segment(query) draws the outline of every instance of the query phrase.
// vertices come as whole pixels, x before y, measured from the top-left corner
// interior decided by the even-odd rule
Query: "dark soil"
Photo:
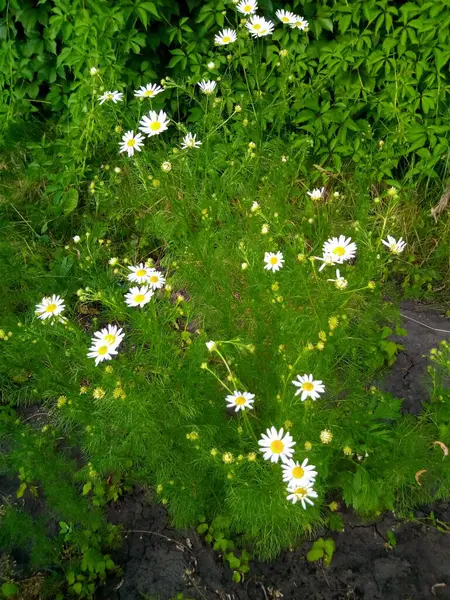
[[[124,547],[116,559],[123,566],[123,576],[100,590],[96,598],[106,600],[168,600],[180,593],[186,598],[214,600],[266,600],[280,598],[292,600],[418,600],[433,598],[450,599],[450,535],[426,524],[431,509],[416,512],[417,523],[399,523],[391,513],[374,522],[363,523],[350,511],[343,511],[345,530],[341,533],[323,533],[335,539],[336,549],[330,568],[324,569],[319,563],[309,563],[305,558],[313,542],[305,542],[294,551],[282,553],[273,563],[252,562],[247,580],[240,584],[232,584],[232,571],[226,567],[218,553],[205,543],[195,531],[176,531],[171,528],[167,513],[161,505],[153,503],[141,489],[110,507],[110,522],[122,525],[125,531]],[[442,340],[450,338],[449,334],[434,329],[450,330],[450,322],[435,311],[405,303],[401,307],[408,336],[397,341],[405,346],[381,387],[404,400],[404,410],[416,414],[420,412],[422,403],[427,397],[426,371],[429,351]],[[432,507],[437,519],[450,523],[450,504],[442,503]],[[395,532],[396,548],[391,548],[387,543],[387,531]]]

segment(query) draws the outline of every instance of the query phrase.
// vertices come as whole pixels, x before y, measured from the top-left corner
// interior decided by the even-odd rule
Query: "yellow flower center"
[[[231,42],[231,37],[229,36],[224,36],[223,39],[223,43],[227,43]]]
[[[281,18],[282,22],[287,23],[289,22],[289,18],[285,16]]]
[[[284,449],[284,443],[280,440],[274,440],[271,444],[270,449],[271,447],[271,451],[275,454],[280,454]]]
[[[241,406],[245,405],[246,401],[246,399],[242,396],[237,396],[235,400],[235,404]]]
[[[278,258],[275,256],[270,258],[270,264],[275,265],[278,263]]]
[[[312,391],[314,389],[314,385],[310,382],[306,382],[302,384],[302,389],[306,391]]]
[[[108,349],[108,347],[106,346],[100,346],[97,351],[99,355],[105,355],[107,353]]]
[[[145,90],[144,96],[146,97],[150,97],[154,94],[153,90],[147,90],[146,92]]]
[[[110,345],[114,344],[116,340],[116,336],[112,334],[107,334],[104,339],[106,343]]]
[[[144,301],[145,297],[143,294],[137,294],[134,298],[134,299],[136,303],[140,303],[140,302]]]
[[[46,307],[45,312],[50,313],[54,312],[57,309],[57,305],[55,303],[51,303],[53,304],[50,304]]]
[[[161,123],[157,121],[151,123],[150,128],[152,131],[156,131],[160,130],[161,126]]]
[[[298,27],[300,27],[304,24],[300,21],[298,21],[294,24]]]
[[[112,100],[113,98],[113,96],[110,92],[109,95],[108,93],[106,97],[107,99],[108,100]]]
[[[145,269],[140,269],[136,271],[136,276],[141,277],[142,277],[146,276],[147,272]]]
[[[301,498],[305,498],[307,495],[307,491],[306,489],[302,487],[299,487],[295,489],[294,493]]]
[[[333,250],[333,254],[340,256],[343,256],[345,253],[345,248],[342,246],[338,246]]]
[[[157,283],[159,281],[159,277],[156,275],[152,275],[150,278],[150,282],[155,283]]]
[[[295,479],[300,479],[304,476],[305,472],[303,468],[299,466],[297,466],[292,470],[292,474]]]
[[[127,141],[127,146],[129,147],[133,147],[135,145],[136,141],[134,138],[131,139]]]
[[[245,5],[243,9],[245,13],[246,12],[251,12],[252,8],[252,6],[250,5]]]
[[[258,23],[257,23],[253,25],[253,29],[257,31],[259,31],[261,29],[261,25]]]

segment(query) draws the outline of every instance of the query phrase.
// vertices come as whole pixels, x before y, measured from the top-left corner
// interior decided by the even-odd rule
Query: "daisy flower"
[[[160,289],[165,285],[166,281],[165,277],[162,274],[162,273],[155,269],[151,269],[148,277],[148,281],[147,281],[150,288],[154,290],[156,289]]]
[[[296,21],[298,18],[295,14],[289,11],[283,10],[277,10],[275,14],[281,22],[285,24],[294,25]]]
[[[264,256],[264,260],[265,264],[264,269],[274,272],[277,272],[283,265],[284,261],[283,254],[280,252],[274,253],[270,252],[266,252]]]
[[[315,400],[319,398],[321,394],[325,392],[325,387],[321,380],[314,380],[312,374],[306,375],[301,376],[297,374],[297,380],[292,381],[294,386],[299,387],[294,396],[301,395],[301,400],[304,401],[308,398]]]
[[[209,352],[213,352],[213,351],[217,350],[217,344],[216,342],[211,340],[212,341],[206,342],[206,345]]]
[[[93,345],[101,346],[106,345],[114,349],[118,347],[122,341],[125,335],[123,332],[123,329],[115,325],[108,324],[107,327],[100,330],[94,333],[92,340]]]
[[[140,284],[149,282],[149,278],[153,269],[144,265],[145,264],[141,263],[136,266],[129,266],[128,268],[130,272],[127,277],[128,280],[132,282],[140,283]]]
[[[262,37],[268,35],[272,33],[274,28],[274,24],[270,21],[268,21],[263,17],[258,16],[254,15],[246,25],[247,28],[250,32],[253,37]]]
[[[282,466],[283,476],[283,480],[293,486],[294,484],[297,486],[313,483],[317,474],[315,465],[308,465],[308,459],[306,458],[301,464],[291,459],[285,462]]]
[[[184,149],[195,148],[199,148],[202,143],[200,140],[196,140],[196,134],[194,134],[188,133],[183,139],[181,147]]]
[[[144,144],[144,138],[142,134],[138,133],[134,136],[134,132],[131,130],[123,134],[122,141],[119,145],[120,148],[119,153],[127,152],[128,156],[130,157],[134,155],[135,150],[141,152],[141,148]]]
[[[156,135],[158,135],[167,129],[169,124],[169,120],[166,113],[164,111],[160,111],[159,114],[155,111],[150,111],[148,116],[144,116],[141,120],[139,129],[150,137]]]
[[[325,188],[323,187],[321,188],[316,188],[311,191],[313,192],[309,192],[308,190],[307,194],[311,199],[312,200],[319,200],[323,197],[325,190]]]
[[[111,92],[112,91],[107,91],[102,95],[98,97],[98,98],[100,105],[104,103],[104,102],[111,101],[115,103],[119,102],[123,100],[123,93],[121,93],[117,91]]]
[[[324,257],[330,254],[334,258],[336,263],[342,263],[355,257],[357,247],[355,243],[351,242],[351,238],[346,238],[342,234],[339,238],[335,237],[329,239],[324,243],[323,250]]]
[[[236,33],[234,30],[230,29],[223,29],[219,34],[215,36],[215,40],[214,40],[217,45],[227,45],[236,41],[237,37]]]
[[[348,284],[348,282],[345,278],[340,275],[340,273],[339,269],[336,269],[336,279],[329,279],[326,281],[334,282],[336,288],[340,290],[342,290],[346,288]]]
[[[253,404],[255,395],[247,392],[234,391],[233,394],[226,396],[227,408],[235,408],[235,413],[246,408],[253,408]]]
[[[307,20],[300,16],[295,15],[295,19],[293,23],[291,25],[292,28],[296,28],[301,30],[304,31],[308,29],[309,24]]]
[[[338,261],[337,257],[331,254],[325,254],[321,257],[314,256],[315,259],[323,262],[323,263],[319,269],[319,272],[323,270],[326,266],[334,266]]]
[[[36,305],[35,311],[38,318],[42,320],[46,320],[53,317],[57,317],[64,311],[65,307],[64,300],[58,295],[53,295],[50,297],[44,297],[39,304]]]
[[[397,255],[403,252],[407,244],[403,240],[401,236],[398,241],[392,236],[388,235],[386,240],[381,240],[384,245],[389,249],[392,254]]]
[[[269,460],[272,462],[278,462],[280,457],[283,464],[293,456],[293,447],[295,444],[291,435],[287,431],[285,435],[282,427],[278,432],[273,425],[271,428],[266,430],[266,434],[262,434],[258,444],[265,460]]]
[[[140,86],[139,90],[135,90],[134,95],[135,97],[146,98],[151,98],[164,91],[164,88],[156,84],[148,84],[145,86]]]
[[[150,301],[153,295],[153,291],[147,286],[137,287],[138,286],[131,288],[127,294],[125,294],[125,303],[130,307],[142,307]]]
[[[320,433],[320,441],[324,444],[330,444],[333,438],[333,433],[329,430],[322,430]]]
[[[288,486],[287,491],[289,492],[286,499],[290,501],[294,504],[301,502],[303,509],[307,509],[307,503],[313,505],[311,498],[317,498],[318,496],[311,485],[303,485],[294,487]]]
[[[199,85],[199,86],[201,90],[204,94],[209,95],[213,93],[215,89],[217,84],[216,81],[203,80],[197,84]]]
[[[249,15],[255,13],[258,8],[256,0],[241,0],[237,6],[237,10],[243,14]]]
[[[167,173],[167,172],[171,171],[172,167],[172,164],[168,161],[166,161],[161,164],[161,169],[162,171]]]
[[[96,367],[100,362],[107,360],[111,360],[118,353],[114,346],[111,346],[105,343],[94,343],[89,350],[87,357],[91,358],[95,358],[95,363]]]

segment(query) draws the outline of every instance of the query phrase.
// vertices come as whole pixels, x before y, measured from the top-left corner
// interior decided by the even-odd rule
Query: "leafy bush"
[[[213,50],[208,36],[211,29],[227,26],[235,27],[241,15],[231,12],[223,2],[191,0],[180,4],[164,0],[133,2],[122,0],[114,3],[91,1],[47,0],[35,8],[33,3],[2,0],[0,7],[3,13],[0,58],[1,111],[9,120],[20,115],[59,113],[71,119],[70,139],[74,137],[73,125],[82,132],[91,113],[91,99],[88,82],[90,67],[100,68],[105,85],[122,90],[168,76],[188,76],[198,80],[206,75],[232,74],[232,81],[225,90],[230,102],[256,106],[263,124],[272,129],[279,112],[288,112],[287,124],[291,131],[311,135],[316,159],[338,171],[343,164],[366,165],[380,178],[394,178],[405,172],[411,178],[437,178],[448,169],[448,67],[450,52],[446,43],[446,28],[450,23],[450,8],[446,0],[393,3],[386,0],[371,0],[349,3],[343,0],[327,0],[317,3],[295,0],[292,9],[302,12],[309,22],[311,30],[306,34],[296,29],[277,27],[269,43],[249,46],[241,40],[231,53]],[[202,119],[202,113],[188,101],[179,108],[190,122]],[[267,17],[275,18],[276,9],[285,7],[282,3],[266,1],[261,3]],[[178,105],[179,97],[173,94],[171,101],[173,112]],[[364,140],[371,141],[372,151],[368,152]],[[214,69],[206,68],[209,62],[214,62]]]

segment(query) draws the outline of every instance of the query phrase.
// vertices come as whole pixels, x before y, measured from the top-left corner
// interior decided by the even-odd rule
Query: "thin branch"
[[[402,313],[400,313],[401,316],[416,323],[434,331],[444,333],[450,334],[450,330],[446,330],[432,327],[424,323],[406,315]]]

